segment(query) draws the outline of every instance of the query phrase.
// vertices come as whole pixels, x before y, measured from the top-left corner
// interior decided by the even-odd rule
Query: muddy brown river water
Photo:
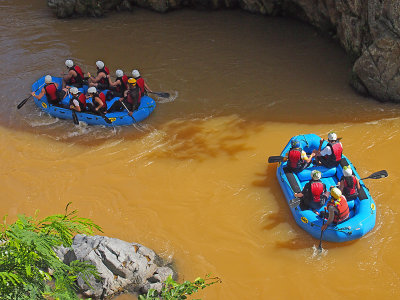
[[[333,41],[319,35],[312,27],[294,20],[259,16],[237,11],[176,11],[164,15],[137,9],[132,13],[116,13],[100,19],[57,20],[42,0],[2,0],[0,4],[0,91],[0,146],[1,216],[6,215],[11,222],[19,213],[32,214],[39,208],[41,216],[62,212],[69,200],[82,217],[90,217],[103,228],[105,235],[140,243],[152,248],[165,259],[175,262],[181,280],[190,280],[209,273],[222,278],[223,283],[208,288],[195,296],[204,299],[319,299],[400,299],[399,222],[400,201],[396,197],[399,180],[400,106],[391,104],[383,104],[356,94],[349,86],[350,63],[343,50]],[[266,164],[267,156],[278,155],[291,136],[303,133],[315,133],[324,137],[334,129],[342,138],[346,153],[363,177],[385,168],[390,176],[384,180],[368,180],[368,187],[377,204],[377,222],[374,230],[358,241],[343,244],[323,243],[324,253],[316,256],[315,246],[319,244],[296,225],[285,202],[275,175],[276,166]],[[137,67],[153,90],[172,93],[169,99],[159,99],[154,113],[139,126],[114,129],[73,125],[72,121],[58,120],[43,114],[30,101],[19,111],[16,104],[29,95],[31,83],[46,73],[57,76],[65,71],[64,60],[71,57],[87,71],[94,72],[96,60],[101,59],[115,72],[116,67],[128,72]]]

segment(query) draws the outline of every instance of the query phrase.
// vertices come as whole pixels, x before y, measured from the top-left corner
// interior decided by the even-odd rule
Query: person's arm
[[[298,193],[294,193],[294,196],[297,197],[304,197],[304,196],[307,192],[308,188],[309,190],[310,183],[307,183],[304,187],[302,191],[303,192]]]
[[[108,74],[107,78],[108,76],[109,85],[115,87],[121,84],[120,80],[119,79],[114,82],[112,82],[111,78]]]
[[[77,73],[73,70],[69,70],[69,71],[63,78],[63,89],[66,85],[66,82],[70,80],[72,77],[76,77],[77,75]]]
[[[102,79],[107,77],[106,76],[102,71],[101,73],[100,73],[95,77],[91,77],[92,81],[92,82],[97,83]]]
[[[360,183],[358,178],[356,178],[357,184],[357,189],[360,190],[361,188]]]
[[[99,97],[95,97],[94,101],[95,99],[95,103],[96,101],[99,105],[94,109],[97,111],[104,106],[103,103]]]
[[[81,112],[81,107],[80,109],[79,101],[75,99],[71,102],[74,103],[70,105],[70,108],[75,110],[79,112]]]
[[[305,151],[302,151],[301,155],[301,159],[307,163],[310,163],[312,159],[315,155],[315,153],[313,153],[308,157]]]
[[[145,80],[144,82],[144,86],[146,91],[152,92],[152,91],[147,84]]]
[[[332,223],[334,219],[335,209],[333,206],[329,206],[328,210],[329,212],[328,220],[327,221],[321,228],[322,231],[325,231],[328,226]]]
[[[35,94],[35,92],[32,92],[31,95],[36,98],[40,100],[44,95],[45,94],[45,90],[46,89],[42,88],[41,93],[38,95]]]
[[[344,186],[344,179],[345,181],[344,177],[339,183],[339,188],[341,192],[343,192]]]

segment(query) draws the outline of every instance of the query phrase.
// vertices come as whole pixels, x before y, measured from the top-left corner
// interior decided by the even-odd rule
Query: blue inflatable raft
[[[109,125],[101,116],[87,112],[76,112],[78,120],[86,123],[89,125],[100,125],[112,127],[115,126],[131,125],[142,121],[148,117],[153,111],[156,105],[155,101],[146,95],[141,98],[141,103],[138,109],[134,111],[132,117],[128,115],[128,111],[106,113],[106,117],[112,122]],[[64,107],[50,105],[47,101],[46,94],[39,100],[35,98],[34,99],[35,104],[42,110],[54,117],[62,119],[73,119],[72,112],[68,107],[71,95],[69,95],[61,102]],[[44,76],[32,84],[32,90],[39,94],[44,84]],[[62,77],[52,77],[53,81],[58,84],[60,89],[62,85]],[[116,97],[107,102],[107,106],[109,107],[120,98]],[[79,89],[82,93],[87,93],[87,86]],[[87,102],[91,101],[90,97]]]
[[[361,189],[357,199],[349,201],[350,215],[346,221],[338,224],[330,224],[323,234],[323,240],[333,242],[343,242],[357,239],[363,236],[374,228],[376,219],[376,207],[367,187],[364,185],[363,180],[360,180]],[[359,179],[361,179],[355,168],[349,160],[343,155],[339,166],[334,168],[327,168],[311,164],[308,168],[298,173],[291,172],[286,169],[287,162],[281,162],[278,167],[276,173],[278,180],[288,204],[294,198],[294,192],[300,192],[304,186],[311,178],[311,171],[315,169],[319,170],[322,174],[321,181],[326,184],[327,189],[337,184],[340,180],[343,174],[343,167],[347,165],[351,166],[354,175]],[[322,218],[311,210],[302,208],[301,205],[290,209],[297,224],[315,238],[319,239],[321,234]],[[282,151],[281,156],[285,156],[291,147],[291,142],[294,138],[300,141],[300,146],[308,155],[314,150],[319,148],[320,141],[320,137],[314,134],[294,136]],[[322,146],[322,150],[326,145],[326,140]],[[320,211],[325,210],[322,207]]]

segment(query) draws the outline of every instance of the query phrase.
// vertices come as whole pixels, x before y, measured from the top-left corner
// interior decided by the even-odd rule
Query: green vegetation
[[[15,224],[7,225],[5,220],[1,226],[0,247],[0,299],[78,299],[76,293],[77,287],[75,281],[79,275],[85,280],[91,275],[99,278],[95,267],[86,262],[74,261],[69,266],[63,263],[56,255],[53,248],[62,245],[69,248],[72,243],[72,237],[77,233],[92,234],[95,229],[101,231],[101,228],[88,219],[76,217],[77,211],[68,212],[69,202],[64,214],[50,216],[41,220],[37,220],[37,214],[33,217],[19,216]]]
[[[148,291],[147,295],[140,295],[138,300],[158,300],[162,299],[167,300],[178,300],[187,299],[187,295],[191,295],[199,290],[207,287],[216,283],[220,283],[221,282],[220,278],[216,277],[211,278],[209,275],[206,275],[205,279],[199,277],[192,282],[186,280],[184,283],[180,284],[173,280],[171,276],[168,277],[164,284],[164,286],[159,295],[156,290],[152,289]]]

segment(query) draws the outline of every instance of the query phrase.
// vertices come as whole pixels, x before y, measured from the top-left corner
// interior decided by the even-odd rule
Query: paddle
[[[105,121],[106,123],[111,124],[112,123],[110,119],[108,119],[104,113],[100,111],[97,111],[100,115]]]
[[[71,109],[72,113],[73,121],[75,125],[79,125],[78,117],[77,116],[75,110]]]
[[[17,106],[17,109],[20,109],[32,96],[31,94],[30,96],[21,101]],[[45,82],[44,84],[39,87],[39,88],[34,91],[34,93],[35,93],[45,85]]]
[[[382,170],[377,172],[376,172],[367,177],[363,178],[361,178],[361,180],[368,179],[378,179],[388,177],[388,174],[386,170]]]
[[[165,92],[153,92],[147,91],[147,93],[155,94],[156,95],[163,98],[169,98],[170,96],[170,94]]]
[[[289,202],[289,207],[291,208],[295,208],[300,205],[301,199],[297,197],[292,199]]]
[[[122,100],[121,103],[128,112],[130,113],[130,112],[126,106],[123,102]],[[131,115],[132,119],[136,122],[135,117],[134,119],[133,115]]]
[[[268,159],[268,163],[272,163],[281,162],[284,160],[284,157],[280,156],[270,156]]]
[[[323,218],[323,224],[322,222],[321,232],[319,244],[318,249],[321,253],[322,251],[322,238],[323,234],[324,230],[323,232],[322,227],[324,226],[325,222],[325,218]]]

